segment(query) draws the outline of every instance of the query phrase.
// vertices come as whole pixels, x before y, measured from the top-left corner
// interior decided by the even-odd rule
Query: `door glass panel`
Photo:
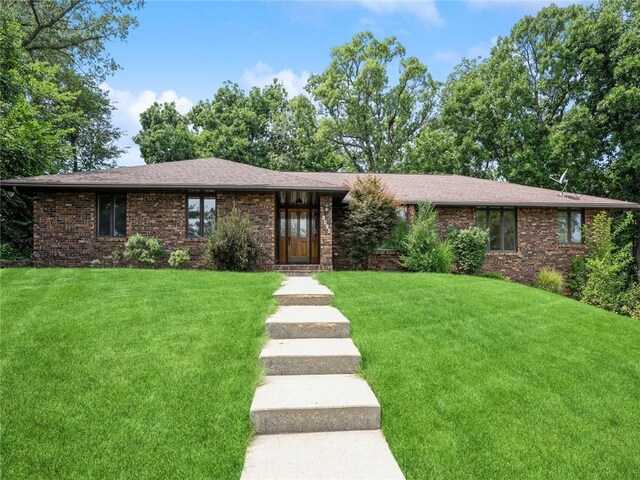
[[[571,243],[582,243],[582,216],[581,212],[571,212]]]
[[[515,244],[516,240],[515,236],[515,212],[512,210],[505,210],[503,213],[503,228],[504,244],[503,248],[507,251],[515,251]]]
[[[501,250],[501,211],[490,211],[489,220],[489,234],[490,250]]]
[[[300,238],[305,238],[307,237],[308,217],[307,212],[301,212],[300,215]]]
[[[297,213],[291,212],[290,213],[290,229],[289,233],[291,238],[299,236],[298,235],[298,220]]]
[[[284,210],[280,210],[280,223],[279,221],[280,229],[280,238],[285,238],[286,236],[286,211]]]
[[[312,236],[317,238],[318,234],[318,212],[313,210],[312,215]]]
[[[215,226],[216,198],[204,198],[204,228],[203,232],[205,236],[208,236],[213,230]]]
[[[200,197],[190,197],[188,200],[188,237],[195,237],[199,236],[200,228]]]
[[[113,236],[126,236],[126,196],[115,196],[114,209],[114,229]]]
[[[98,236],[110,236],[111,212],[111,196],[100,196],[98,199]]]

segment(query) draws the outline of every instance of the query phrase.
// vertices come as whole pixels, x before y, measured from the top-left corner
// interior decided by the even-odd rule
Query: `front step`
[[[361,359],[360,353],[350,338],[328,339],[311,338],[313,339],[283,339],[269,340],[260,354],[260,359],[268,375],[305,375],[344,374],[357,373]]]
[[[280,480],[284,479],[311,480],[332,480],[339,479],[362,480],[399,480],[404,478],[380,430],[366,431],[330,432],[257,436],[249,447],[242,474],[241,480]]]
[[[361,430],[380,430],[380,406],[373,392],[364,380],[354,375],[300,375],[298,376],[269,376],[265,378],[265,383],[257,388],[250,410],[251,418],[258,434],[269,434]]]
[[[350,324],[347,318],[336,308],[328,306],[287,306],[279,308],[277,312],[267,319],[265,326],[266,334],[273,339],[295,338],[348,338],[350,334]]]
[[[279,301],[280,305],[286,306],[297,305],[328,305],[331,303],[333,296],[332,292],[326,287],[320,284],[311,277],[290,277],[284,281],[282,286],[273,294]]]

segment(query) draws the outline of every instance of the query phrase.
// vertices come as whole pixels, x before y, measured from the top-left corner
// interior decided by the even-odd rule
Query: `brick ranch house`
[[[344,173],[279,172],[214,158],[210,158],[70,174],[50,175],[3,181],[1,186],[31,193],[34,199],[34,263],[43,266],[88,266],[92,260],[108,256],[117,247],[122,247],[128,235],[136,233],[157,237],[166,248],[190,247],[193,267],[202,266],[207,231],[235,206],[248,217],[263,239],[263,270],[312,271],[350,268],[342,237],[349,188],[358,174]],[[561,195],[557,191],[453,175],[378,174],[402,206],[399,214],[411,219],[419,202],[428,200],[435,204],[443,234],[449,227],[466,228],[477,224],[489,229],[490,238],[484,270],[500,272],[518,281],[529,282],[543,266],[552,266],[565,273],[569,270],[572,256],[585,253],[581,230],[600,210],[619,211],[640,208],[638,204],[591,196]],[[370,267],[376,269],[397,269],[397,256],[392,252],[378,252],[369,258]]]

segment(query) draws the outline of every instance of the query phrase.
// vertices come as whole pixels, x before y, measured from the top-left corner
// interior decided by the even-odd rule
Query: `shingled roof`
[[[376,174],[402,204],[415,204],[427,200],[439,205],[462,206],[503,206],[585,208],[640,209],[640,205],[635,203],[572,193],[561,195],[559,191],[549,189],[532,187],[511,183],[475,178],[457,175],[415,174]],[[293,174],[308,179],[313,179],[335,184],[352,185],[358,176],[364,174],[346,173],[319,173],[305,172]],[[349,201],[349,196],[344,200]]]
[[[217,158],[206,158],[137,166],[64,174],[46,175],[1,181],[2,187],[53,188],[83,188],[110,189],[117,188],[140,189],[201,189],[224,190],[300,190],[338,192],[347,193],[348,187],[325,182],[320,179],[313,179]]]
[[[55,188],[62,189],[73,188],[112,189],[116,188],[177,190],[195,189],[268,191],[289,190],[302,190],[346,194],[359,174],[352,173],[279,172],[216,158],[207,158],[78,173],[40,176],[1,181],[1,187],[17,187],[35,189]],[[397,174],[377,174],[401,203],[414,204],[427,200],[439,205],[464,206],[508,206],[629,209],[640,209],[640,204],[572,193],[561,195],[559,191],[455,175]]]

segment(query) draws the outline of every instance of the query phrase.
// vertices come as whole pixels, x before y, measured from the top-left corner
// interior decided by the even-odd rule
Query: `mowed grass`
[[[382,406],[383,431],[407,479],[440,478],[481,478],[485,479],[544,478],[582,479],[593,478],[637,478],[640,474],[640,323],[562,297],[518,284],[473,277],[431,274],[339,272],[319,274],[318,278],[335,292],[334,303],[351,321],[353,339],[363,355],[363,374],[372,386]]]
[[[264,341],[263,321],[276,306],[272,296],[281,278],[279,274],[237,274],[200,271],[75,269],[8,269],[0,272],[1,358],[1,466],[3,478],[238,478],[252,430],[248,410],[261,374],[257,357]]]

